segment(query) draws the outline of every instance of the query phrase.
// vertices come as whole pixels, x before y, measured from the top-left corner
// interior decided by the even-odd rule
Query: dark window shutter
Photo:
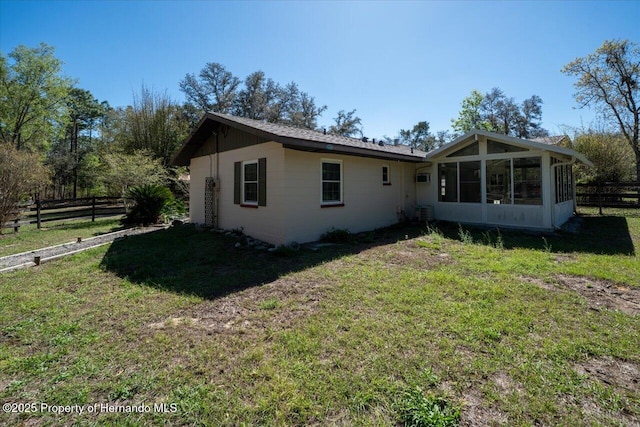
[[[258,206],[266,206],[267,195],[266,192],[266,181],[267,177],[266,168],[266,164],[267,158],[259,158],[258,161]]]
[[[241,204],[241,178],[242,166],[241,162],[235,162],[234,165],[234,204]]]

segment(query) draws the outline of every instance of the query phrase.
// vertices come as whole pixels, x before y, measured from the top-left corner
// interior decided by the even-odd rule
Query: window
[[[479,155],[479,144],[477,141],[473,143],[447,156],[448,157],[459,157],[464,156]]]
[[[258,160],[253,161],[243,162],[242,186],[243,190],[242,202],[245,204],[251,204],[258,205]]]
[[[266,183],[267,175],[266,171],[267,161],[266,157],[261,159],[241,162],[234,162],[234,204],[249,207],[267,206],[267,187]]]
[[[339,161],[322,160],[322,205],[337,205],[342,204],[342,163]]]
[[[541,157],[534,157],[532,158],[513,158],[514,204],[537,205],[542,205],[541,178]]]
[[[438,165],[438,173],[440,190],[439,195],[439,201],[444,202],[458,202],[457,191],[458,186],[457,183],[457,163],[442,163]]]
[[[481,180],[480,176],[481,172],[481,166],[480,161],[472,161],[468,162],[459,162],[459,169],[460,193],[460,202],[477,203],[481,203]]]
[[[555,186],[556,192],[555,199],[555,203],[561,203],[574,199],[573,190],[573,170],[571,165],[555,166]],[[559,159],[552,158],[552,164],[562,163]]]
[[[439,201],[446,202],[477,203],[481,203],[481,192],[480,169],[481,165],[480,161],[472,161],[470,162],[442,163],[438,165],[440,190],[439,197]]]
[[[533,157],[531,158],[523,158],[488,160],[486,162],[486,180],[487,186],[486,203],[493,204],[509,204],[542,205],[541,167],[541,157]]]
[[[512,197],[511,192],[511,159],[502,159],[498,160],[486,160],[486,203],[491,204],[511,204]]]
[[[391,184],[390,179],[389,166],[387,165],[383,165],[382,168],[382,181],[383,185],[389,185]]]
[[[512,145],[498,142],[491,140],[487,140],[487,154],[494,154],[514,152],[528,151],[527,149]]]

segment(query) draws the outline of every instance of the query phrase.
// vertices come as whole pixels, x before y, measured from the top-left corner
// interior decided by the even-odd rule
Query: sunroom
[[[468,133],[450,143],[432,152],[427,156],[430,166],[420,168],[419,173],[429,173],[434,179],[417,181],[418,204],[433,206],[433,215],[435,219],[471,224],[545,230],[557,229],[575,213],[573,167],[577,161],[592,165],[584,156],[570,149],[484,131],[477,130]]]

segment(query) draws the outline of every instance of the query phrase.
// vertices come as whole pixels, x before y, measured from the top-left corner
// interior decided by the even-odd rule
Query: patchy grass
[[[71,220],[49,223],[44,223],[41,229],[37,229],[35,224],[26,225],[21,227],[19,232],[7,231],[2,235],[0,235],[0,257],[70,242],[74,241],[79,237],[86,238],[122,229],[119,219],[109,218],[98,219],[94,222],[83,220]]]
[[[167,412],[56,414],[47,412],[2,414],[8,424],[187,425],[516,425],[635,425],[640,417],[640,317],[632,309],[620,309],[613,298],[621,288],[637,291],[640,281],[640,263],[636,251],[640,236],[640,217],[586,216],[582,235],[540,235],[462,228],[444,223],[435,228],[398,227],[354,237],[352,243],[299,251],[286,256],[234,247],[235,239],[185,226],[129,238],[33,269],[0,275],[0,402],[44,402],[50,405],[167,405]],[[596,304],[603,293],[591,289],[614,289],[607,304]]]

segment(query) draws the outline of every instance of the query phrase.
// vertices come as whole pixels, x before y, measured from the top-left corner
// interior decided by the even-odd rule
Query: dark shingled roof
[[[426,153],[416,149],[412,151],[410,147],[403,145],[381,144],[381,141],[368,142],[358,139],[323,133],[318,131],[256,120],[219,113],[207,113],[174,157],[173,164],[180,165],[189,165],[189,160],[196,152],[198,148],[210,135],[217,123],[225,124],[229,126],[266,139],[281,143],[286,147],[308,151],[328,152],[386,159],[411,161],[416,162],[424,161]]]

